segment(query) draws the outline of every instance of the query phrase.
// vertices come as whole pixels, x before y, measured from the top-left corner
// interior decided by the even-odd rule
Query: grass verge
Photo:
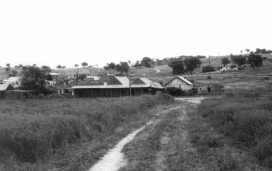
[[[123,128],[130,127],[125,124],[129,124],[143,122],[141,118],[152,117],[146,113],[148,109],[157,105],[172,103],[168,97],[156,96],[143,96],[139,97],[129,97],[114,99],[64,99],[42,100],[12,101],[1,101],[0,110],[1,117],[0,122],[0,155],[1,167],[7,170],[49,170],[61,168],[65,165],[73,165],[64,159],[71,159],[76,152],[80,153],[76,159],[79,163],[78,169],[87,161],[91,163],[95,161],[102,155],[105,150],[101,150],[111,146],[115,141],[129,132]],[[83,146],[87,148],[86,152],[92,152],[91,154],[81,155]],[[60,170],[73,170],[77,167],[71,166]],[[60,158],[64,158],[61,162]]]

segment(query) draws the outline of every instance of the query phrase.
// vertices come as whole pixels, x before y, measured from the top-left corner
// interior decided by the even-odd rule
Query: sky
[[[27,65],[35,64],[39,66],[46,65],[54,68],[58,65],[69,67],[86,62],[90,65],[96,65],[102,67],[111,62],[130,61],[134,62],[145,57],[162,59],[166,57],[174,57],[182,55],[219,55],[237,54],[246,48],[253,50],[260,48],[272,49],[271,0],[146,0],[53,0],[0,0],[0,66],[5,66],[8,62],[12,66],[20,64]]]

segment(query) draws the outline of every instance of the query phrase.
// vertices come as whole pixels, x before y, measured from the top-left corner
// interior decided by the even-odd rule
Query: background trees
[[[208,72],[210,72],[215,71],[214,67],[210,66],[204,66],[203,68],[202,66],[202,71],[203,73]]]
[[[240,67],[245,64],[246,64],[246,57],[245,57],[241,55],[237,56],[233,55],[232,54],[231,59],[233,62],[234,63],[238,65]]]
[[[200,59],[198,58],[193,57],[189,57],[184,60],[185,72],[189,72],[191,75],[195,69],[200,67],[201,63]]]
[[[84,66],[88,66],[88,63],[86,62],[82,62],[81,64],[84,68]]]
[[[184,62],[183,61],[179,59],[174,59],[176,60],[173,60],[167,65],[172,68],[172,74],[175,75],[184,74],[185,72]]]
[[[261,55],[252,53],[253,54],[249,54],[249,56],[247,58],[247,63],[251,65],[250,66],[254,69],[256,68],[254,67],[258,67],[262,66],[262,63],[263,59]]]
[[[63,68],[61,67],[63,66],[59,65],[55,67],[58,69]]]
[[[150,68],[151,67],[152,59],[148,57],[144,57],[141,62],[142,65],[148,68]]]
[[[126,74],[128,73],[129,69],[129,67],[128,62],[120,62],[120,64],[117,64],[116,67],[117,73],[118,71],[121,75]]]
[[[224,67],[231,62],[230,61],[227,57],[223,57],[225,58],[222,58],[221,62],[224,66]]]
[[[22,78],[21,86],[20,88],[24,90],[34,90],[35,95],[36,94],[38,94],[42,93],[46,95],[50,93],[46,88],[45,86],[46,84],[45,80],[46,76],[46,71],[38,67],[34,66],[24,66],[22,70],[23,77]]]

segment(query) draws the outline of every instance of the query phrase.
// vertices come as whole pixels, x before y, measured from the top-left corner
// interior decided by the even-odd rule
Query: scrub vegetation
[[[272,122],[272,98],[266,95],[265,96],[264,91],[253,90],[255,91],[245,90],[241,90],[237,91],[234,91],[230,93],[226,93],[222,98],[206,99],[198,106],[198,111],[189,115],[191,119],[190,134],[191,141],[201,154],[207,158],[217,158],[216,161],[220,165],[222,170],[266,170],[258,167],[272,168],[272,149],[271,151],[272,139],[271,137],[272,129],[271,121]]]
[[[54,156],[65,152],[70,145],[83,142],[100,142],[116,133],[116,130],[123,124],[127,124],[148,117],[147,112],[148,109],[157,105],[168,104],[172,102],[169,96],[164,95],[160,96],[152,96],[130,97],[105,99],[69,99],[65,98],[55,99],[31,100],[23,101],[1,101],[0,110],[0,163],[6,163],[12,159],[20,162],[33,163],[37,163],[48,160]]]

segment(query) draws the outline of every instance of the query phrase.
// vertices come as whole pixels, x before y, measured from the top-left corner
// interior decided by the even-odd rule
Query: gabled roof
[[[126,77],[119,77],[115,76],[111,81],[109,81],[107,85],[106,83],[103,85],[76,85],[71,88],[75,89],[90,88],[124,88],[129,88],[129,79]],[[137,79],[132,82],[131,85],[132,88],[147,88],[151,87],[154,88],[163,89],[163,88],[159,83],[155,82],[152,81],[147,78],[137,78]],[[134,81],[136,81],[137,80],[141,80],[142,84],[136,83],[138,84],[133,84]],[[118,84],[113,84],[114,81],[118,81]],[[112,80],[112,84],[111,83]]]
[[[16,82],[20,80],[22,78],[20,77],[9,77],[7,81],[8,82]]]
[[[192,83],[183,77],[181,76],[177,76],[175,77],[165,84],[165,86],[171,82],[175,79],[177,78],[181,80],[189,85],[193,85],[193,83]]]
[[[6,88],[8,88],[10,84],[6,83],[4,84],[0,84],[0,91],[4,91],[8,89]]]
[[[162,85],[157,82],[151,81],[150,79],[146,78],[138,78],[131,83],[132,85],[132,87],[149,87],[162,89],[165,87],[160,86]],[[138,84],[132,84],[136,81],[137,81],[140,80],[145,84],[139,84],[139,81]]]
[[[126,77],[120,77],[116,76],[113,78],[115,78],[125,87],[129,87],[129,79]]]
[[[57,76],[61,74],[55,73],[49,73],[49,75],[53,76]]]

